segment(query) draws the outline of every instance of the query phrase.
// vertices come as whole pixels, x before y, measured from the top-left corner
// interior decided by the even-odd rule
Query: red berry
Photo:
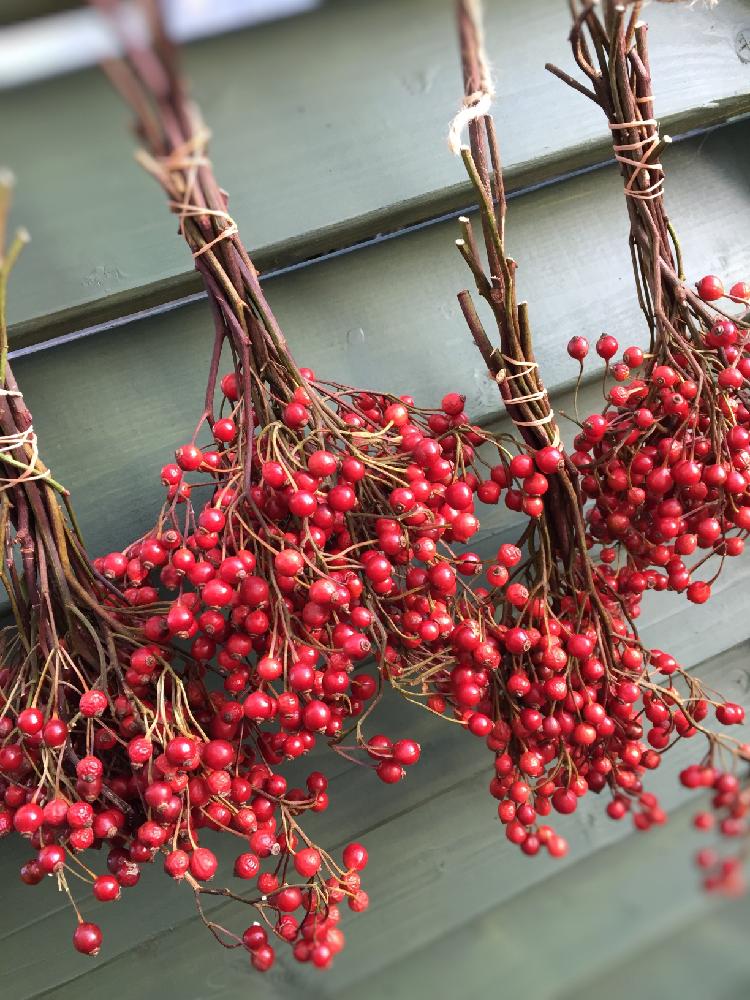
[[[625,349],[623,356],[625,364],[630,368],[638,368],[643,363],[644,357],[644,353],[639,347],[632,346]]]
[[[49,747],[58,748],[64,745],[68,737],[68,728],[66,723],[62,720],[58,718],[51,718],[44,726],[42,732],[44,743]]]
[[[304,426],[308,423],[310,415],[308,410],[303,404],[296,402],[291,402],[285,406],[282,412],[282,419],[286,426],[292,429],[298,429]]]
[[[589,342],[584,336],[574,336],[569,342],[567,346],[567,351],[570,357],[581,362],[585,359],[589,350]]]
[[[745,713],[744,708],[739,704],[729,702],[716,707],[716,715],[717,721],[723,725],[736,725],[740,724],[744,721]]]
[[[201,467],[203,460],[203,455],[201,450],[193,444],[189,444],[178,448],[175,455],[178,465],[185,471],[194,471]]]
[[[309,878],[315,875],[321,867],[321,854],[314,848],[308,847],[299,851],[294,857],[294,865],[297,872],[304,878]]]
[[[724,293],[723,283],[716,275],[706,275],[699,280],[696,285],[697,291],[700,298],[707,302],[717,300],[723,297]]]
[[[402,739],[395,742],[393,746],[393,759],[398,763],[404,766],[411,766],[419,761],[421,750],[420,745],[416,741],[408,739]]]
[[[732,300],[738,302],[745,302],[750,300],[750,284],[741,281],[733,284],[730,289],[729,295]]]
[[[182,879],[190,868],[190,857],[185,850],[174,850],[167,855],[164,862],[164,866],[165,872],[173,878],[178,879]]]
[[[466,397],[457,393],[453,392],[444,396],[441,403],[441,407],[444,412],[451,416],[456,416],[463,412]]]
[[[110,579],[119,579],[124,576],[127,568],[128,560],[124,554],[120,552],[114,552],[108,554],[103,561],[103,575]],[[164,477],[164,469],[162,474]]]
[[[207,848],[199,848],[194,850],[190,858],[190,871],[193,876],[200,881],[207,881],[211,879],[215,873],[218,867],[218,862],[214,853]]]
[[[234,421],[229,418],[222,418],[213,425],[212,432],[216,440],[225,443],[229,443],[233,441],[237,434],[237,427]]]
[[[82,715],[86,718],[93,718],[101,715],[107,707],[108,701],[106,694],[102,691],[94,689],[86,692],[81,696],[79,703],[79,709]]]
[[[343,855],[343,862],[346,868],[351,870],[360,871],[366,867],[368,860],[368,853],[363,845],[355,842],[347,845],[344,850]]]
[[[235,859],[234,868],[234,873],[236,877],[247,880],[251,879],[256,877],[260,869],[260,861],[257,855],[248,852],[240,855]]]
[[[93,923],[85,922],[80,922],[76,928],[73,937],[73,944],[76,950],[83,954],[95,956],[99,953],[102,940],[102,934],[99,926]]]
[[[698,604],[703,604],[711,597],[711,587],[709,583],[704,581],[695,581],[688,586],[686,593],[687,598],[692,602]]]
[[[17,809],[13,818],[13,824],[16,831],[23,836],[30,837],[41,827],[43,820],[43,812],[41,807],[34,803],[29,803],[21,806]]]
[[[619,348],[618,342],[615,337],[603,333],[596,343],[596,351],[599,356],[605,360],[609,361],[617,352]]]
[[[524,479],[532,474],[534,467],[534,460],[530,455],[520,454],[512,458],[510,464],[510,472],[513,477],[519,479]]]
[[[119,882],[114,876],[105,874],[97,877],[94,882],[93,889],[93,894],[97,900],[104,902],[117,900],[121,892],[121,887]]]
[[[17,725],[20,731],[25,735],[29,736],[34,735],[40,732],[44,724],[44,715],[37,707],[31,707],[23,710],[18,714],[17,721]]]
[[[379,778],[386,784],[393,784],[399,782],[404,776],[404,771],[401,765],[393,761],[387,760],[383,760],[377,765],[376,772]]]
[[[559,471],[563,464],[564,460],[562,452],[557,448],[553,446],[548,446],[536,452],[534,459],[538,469],[544,474],[549,475]]]
[[[240,385],[240,381],[238,376],[235,372],[231,372],[224,375],[221,379],[220,384],[221,390],[225,397],[231,401],[235,402],[239,399]]]

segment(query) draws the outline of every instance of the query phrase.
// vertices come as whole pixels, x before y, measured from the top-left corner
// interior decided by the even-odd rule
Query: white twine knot
[[[489,62],[486,55],[480,0],[464,0],[464,4],[471,21],[476,36],[477,50],[477,59],[479,70],[479,88],[464,97],[462,109],[454,116],[449,128],[448,143],[454,155],[461,156],[461,136],[463,131],[471,122],[488,114],[495,94]]]

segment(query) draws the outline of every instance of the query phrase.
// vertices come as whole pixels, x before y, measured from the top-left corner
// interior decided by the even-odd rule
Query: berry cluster
[[[73,659],[47,676],[6,668],[0,678],[5,697],[0,772],[7,811],[0,815],[0,829],[30,838],[38,854],[23,869],[26,882],[54,873],[67,888],[66,870],[92,881],[96,899],[114,899],[138,881],[140,865],[162,859],[166,875],[187,881],[199,899],[218,870],[217,856],[199,839],[204,828],[238,839],[234,877],[255,882],[258,895],[240,900],[256,907],[266,927],[250,928],[243,938],[207,922],[223,942],[250,948],[256,969],[270,968],[275,954],[267,934],[291,944],[295,959],[326,967],[343,944],[336,905],[344,898],[356,913],[368,905],[358,877],[368,855],[357,844],[345,849],[342,868],[306,835],[297,817],[328,807],[327,778],[320,770],[309,774],[304,787],[288,787],[283,765],[308,754],[322,738],[337,752],[371,768],[384,783],[395,784],[420,757],[420,744],[409,738],[364,737],[361,725],[376,705],[383,680],[371,653],[384,660],[393,623],[407,618],[419,602],[442,611],[441,629],[456,632],[478,600],[455,580],[482,570],[477,555],[453,551],[476,534],[478,519],[467,511],[483,470],[475,449],[486,437],[468,423],[460,394],[447,394],[439,412],[419,412],[410,400],[323,386],[304,368],[302,382],[273,424],[252,424],[253,438],[245,438],[247,404],[236,370],[220,379],[223,402],[209,445],[184,444],[161,473],[167,497],[154,531],[128,547],[93,561],[94,597],[115,621],[131,620],[130,640],[94,673]],[[95,953],[102,938],[97,928],[81,920],[73,942],[79,950]],[[413,630],[408,650],[421,663],[430,655],[434,636],[425,628]],[[91,875],[78,854],[108,845],[107,874]],[[483,494],[496,502],[500,489],[488,473]],[[66,697],[54,698],[63,675]]]
[[[511,461],[502,482],[539,480],[538,507],[517,546],[503,546],[487,572],[483,614],[467,623],[443,661],[412,672],[416,680],[438,687],[431,707],[448,708],[485,742],[496,758],[491,790],[508,837],[526,853],[565,853],[564,841],[541,817],[574,811],[586,791],[609,792],[608,814],[618,820],[630,812],[639,831],[666,819],[654,795],[643,789],[643,779],[677,738],[706,737],[711,757],[718,746],[745,757],[745,747],[705,724],[713,709],[720,724],[742,723],[744,710],[714,697],[665,651],[644,649],[634,625],[645,590],[687,589],[693,601],[709,597],[708,584],[692,580],[680,557],[700,546],[723,555],[740,555],[750,517],[740,444],[746,412],[740,398],[732,399],[724,368],[739,360],[739,352],[727,359],[725,345],[692,344],[693,331],[706,327],[706,304],[672,270],[642,301],[656,340],[647,358],[633,346],[612,369],[616,382],[604,412],[584,420],[570,456],[561,451],[555,418],[535,360],[527,306],[517,300],[516,262],[506,254],[503,185],[489,170],[501,161],[490,119],[476,115],[469,123],[470,145],[460,148],[480,206],[486,265],[481,259],[469,219],[461,219],[462,239],[456,242],[496,323],[500,349],[494,349],[467,291],[458,299],[476,345],[524,442],[523,452]],[[591,98],[608,106],[607,89],[621,78],[606,71],[610,52],[629,51],[625,33],[614,36],[611,48],[599,44],[608,31],[588,4],[580,20],[593,32],[600,70],[580,58],[596,79]],[[470,11],[459,5],[465,92],[474,95],[481,88],[478,32]],[[662,201],[633,198],[634,234],[672,235],[669,225],[637,226],[639,211],[660,213]],[[659,269],[646,267],[661,243],[635,254],[643,288]],[[619,347],[615,337],[603,335],[596,350],[609,366]],[[581,335],[571,341],[568,352],[582,364],[589,346]],[[647,98],[640,88],[629,120],[635,120]],[[719,466],[702,482],[702,463]],[[624,163],[626,181],[640,165]],[[521,510],[509,487],[506,503]],[[630,370],[644,367],[643,378],[631,379]],[[688,381],[695,366],[694,392]],[[626,103],[611,97],[613,108]]]
[[[586,417],[576,438],[571,459],[582,474],[581,491],[593,502],[585,515],[591,540],[603,546],[601,557],[606,563],[622,562],[618,569],[625,591],[639,594],[648,589],[682,591],[693,603],[702,604],[710,597],[712,581],[693,577],[715,555],[722,559],[742,554],[750,522],[750,415],[747,377],[750,373],[750,357],[745,348],[748,332],[746,324],[720,314],[705,332],[700,349],[664,350],[666,359],[628,346],[621,362],[611,363],[619,347],[615,338],[604,334],[596,344],[596,353],[605,360],[615,383],[607,392],[608,404],[603,412]],[[706,276],[696,284],[701,297],[715,300],[722,290],[717,278]],[[568,353],[582,364],[589,347],[584,337],[577,337],[568,344]],[[740,281],[732,287],[730,298],[743,301],[750,288]]]
[[[268,942],[269,932],[293,946],[295,957],[325,968],[344,944],[336,904],[345,899],[355,913],[366,909],[368,901],[358,874],[367,864],[366,848],[356,842],[344,848],[342,865],[312,844],[296,818],[305,811],[319,812],[328,806],[327,777],[316,770],[309,774],[304,787],[293,787],[251,748],[251,732],[225,739],[242,728],[228,703],[211,695],[195,678],[184,686],[175,675],[169,684],[163,672],[156,691],[142,697],[127,685],[127,696],[92,688],[79,692],[75,674],[66,686],[78,692],[77,707],[68,722],[33,705],[1,720],[0,788],[4,805],[0,815],[0,836],[14,831],[29,841],[36,854],[21,869],[21,879],[32,886],[50,874],[71,897],[69,875],[89,883],[95,900],[113,902],[139,882],[142,865],[161,860],[166,875],[189,884],[199,899],[220,866],[215,852],[200,842],[201,830],[219,831],[238,840],[234,869],[236,879],[256,882],[258,895],[242,895],[224,889],[219,893],[255,908],[267,927],[252,925],[241,937],[213,924],[212,929],[225,944],[249,947],[254,967],[264,970],[274,962],[274,949]],[[73,937],[74,948],[86,954],[97,954],[103,938],[98,926],[84,920],[80,915]],[[93,873],[89,851],[107,848],[105,872]],[[178,718],[189,718],[200,737],[181,734],[187,728]],[[66,764],[75,760],[75,784]],[[141,646],[139,662],[152,650]],[[205,737],[204,728],[225,736]]]
[[[742,783],[734,773],[723,771],[709,765],[694,765],[681,772],[681,782],[688,788],[706,788],[712,791],[711,810],[702,810],[694,815],[694,827],[701,832],[717,831],[721,837],[739,844],[738,848],[722,857],[717,849],[706,847],[700,849],[695,856],[695,864],[703,874],[703,885],[706,891],[727,896],[737,896],[745,893],[747,886],[743,865],[747,857],[747,843],[750,830],[747,817],[750,812],[750,789],[747,782]]]

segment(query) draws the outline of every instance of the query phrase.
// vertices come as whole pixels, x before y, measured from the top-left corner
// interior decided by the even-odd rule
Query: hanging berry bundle
[[[297,822],[299,813],[327,808],[327,777],[316,770],[308,775],[305,786],[292,788],[253,751],[251,725],[244,722],[242,708],[210,692],[199,660],[175,647],[164,624],[171,608],[145,580],[150,568],[161,561],[158,543],[140,545],[138,560],[115,555],[89,562],[67,494],[40,459],[30,414],[8,364],[4,307],[7,278],[24,239],[23,233],[0,260],[1,475],[0,518],[4,555],[1,573],[16,623],[0,633],[0,837],[15,833],[29,840],[35,854],[21,867],[21,880],[32,886],[51,875],[69,898],[77,917],[72,944],[82,954],[97,955],[104,937],[98,925],[84,918],[86,903],[77,891],[82,881],[98,902],[113,902],[139,882],[142,865],[160,860],[167,875],[190,884],[207,926],[225,946],[248,948],[255,968],[266,970],[274,963],[273,935],[294,944],[295,954],[323,968],[344,944],[336,904],[345,900],[356,913],[368,906],[358,873],[367,865],[367,852],[360,843],[347,844],[340,864],[311,841]],[[233,836],[238,844],[233,873],[240,880],[257,880],[257,894],[249,896],[206,886],[219,867],[216,854],[199,840],[203,828]],[[260,918],[239,936],[206,918],[201,901],[204,894],[229,898],[253,907]],[[90,851],[108,847],[105,870],[99,871]],[[321,916],[317,903],[324,895],[328,905]],[[2,187],[3,232],[7,189]],[[304,907],[302,921],[292,915]]]
[[[508,838],[531,856],[544,847],[554,856],[565,853],[566,844],[543,819],[553,811],[571,814],[586,791],[610,791],[607,813],[617,820],[630,812],[638,830],[665,820],[657,799],[642,786],[646,772],[660,766],[661,753],[677,739],[705,735],[711,754],[719,745],[736,754],[738,741],[703,726],[713,704],[720,723],[742,722],[742,708],[713,700],[697,678],[685,672],[669,654],[641,646],[633,621],[639,610],[640,592],[622,586],[622,579],[590,556],[578,473],[561,446],[555,419],[534,357],[527,306],[517,301],[516,264],[505,252],[505,202],[498,145],[487,107],[491,88],[482,51],[477,5],[469,0],[459,0],[459,14],[466,104],[451,132],[452,144],[460,152],[477,195],[489,275],[482,263],[469,219],[461,219],[463,234],[457,245],[498,328],[501,348],[493,348],[468,292],[460,292],[459,300],[470,331],[526,447],[508,463],[507,477],[519,482],[505,500],[533,517],[517,546],[502,546],[486,575],[490,585],[480,618],[467,620],[454,642],[455,664],[451,670],[415,672],[414,683],[429,683],[476,735],[483,736],[496,759],[491,789]],[[468,123],[470,146],[458,146],[457,131]]]
[[[173,650],[150,648],[143,629],[151,610],[144,603],[156,598],[155,591],[142,593],[143,602],[135,606],[87,557],[67,491],[55,480],[42,460],[29,411],[8,362],[5,298],[9,273],[27,236],[21,231],[7,251],[0,245],[0,427],[3,433],[0,448],[0,534],[3,552],[1,575],[15,621],[0,634],[0,837],[14,833],[28,839],[35,853],[20,871],[24,882],[34,885],[50,874],[69,896],[78,916],[73,942],[77,950],[94,955],[102,939],[99,927],[84,920],[72,894],[80,879],[91,886],[97,900],[112,900],[138,880],[143,851],[136,853],[138,831],[148,828],[136,768],[148,760],[158,739],[165,740],[165,732],[185,733],[187,708],[170,682],[181,658]],[[126,678],[129,663],[156,664],[164,668],[159,688],[151,702],[139,699]],[[85,851],[107,843],[113,845],[107,860],[109,872],[94,873]],[[5,235],[11,183],[4,177],[0,183],[0,231]],[[167,788],[169,805],[176,820],[184,804]],[[170,695],[174,699],[167,718],[164,702]]]
[[[134,111],[145,147],[138,157],[164,188],[205,285],[216,328],[203,413],[192,438],[161,471],[168,496],[154,529],[122,552],[109,553],[98,565],[137,606],[144,591],[163,588],[171,595],[167,609],[147,622],[156,662],[131,664],[125,677],[139,699],[151,699],[162,672],[156,653],[163,643],[188,643],[192,673],[184,696],[209,738],[232,749],[232,768],[261,782],[249,807],[258,823],[265,822],[275,873],[246,869],[272,904],[285,892],[287,865],[298,860],[297,835],[288,829],[292,813],[326,807],[325,778],[312,774],[307,791],[287,790],[280,769],[326,740],[337,753],[371,767],[385,784],[397,783],[420,757],[420,746],[411,738],[365,737],[362,726],[378,702],[385,678],[399,688],[401,672],[452,661],[451,638],[465,631],[467,617],[480,617],[482,601],[466,584],[482,568],[478,555],[465,549],[479,527],[473,496],[497,504],[504,465],[488,466],[477,449],[488,437],[468,422],[461,394],[447,393],[439,410],[419,410],[411,398],[329,383],[294,361],[206,158],[208,135],[177,74],[174,52],[152,10],[153,44],[149,49],[127,46],[125,58],[107,65],[109,76]],[[327,966],[340,935],[330,909],[343,892],[354,910],[367,905],[355,872],[342,872],[327,861],[292,907],[309,910],[302,924],[287,915],[275,928],[299,960]],[[240,806],[224,788],[203,782],[199,812],[230,826]],[[489,442],[489,450],[505,454],[499,443]],[[277,824],[276,803],[287,810]],[[221,376],[223,359],[232,367]]]
[[[651,88],[646,25],[638,21],[641,2],[621,6],[607,0],[601,18],[593,3],[576,3],[571,43],[575,60],[591,86],[583,85],[552,65],[547,68],[602,108],[608,120],[614,154],[623,178],[630,224],[630,245],[639,300],[650,330],[650,348],[627,347],[621,362],[611,363],[618,350],[617,339],[605,333],[595,346],[614,378],[605,412],[589,415],[583,422],[571,458],[583,474],[581,485],[584,496],[593,501],[586,514],[589,535],[609,549],[604,556],[612,562],[623,556],[619,574],[630,592],[640,593],[649,588],[685,592],[688,599],[701,605],[710,597],[712,580],[696,576],[714,555],[720,560],[741,554],[750,524],[750,359],[746,347],[749,327],[732,303],[747,307],[748,286],[738,281],[725,296],[721,280],[709,274],[693,288],[686,284],[678,242],[664,205],[664,171],[659,159],[670,139],[659,135]],[[569,344],[569,353],[582,364],[589,344],[579,336]]]

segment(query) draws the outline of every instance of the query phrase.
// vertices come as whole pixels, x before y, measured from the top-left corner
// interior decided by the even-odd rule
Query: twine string
[[[200,124],[189,138],[166,156],[156,158],[144,150],[139,150],[135,156],[142,166],[157,179],[170,196],[169,207],[179,218],[180,233],[184,235],[185,219],[199,217],[212,217],[226,224],[215,237],[193,252],[194,259],[209,251],[219,242],[237,235],[239,231],[235,221],[228,212],[218,209],[212,209],[195,204],[192,199],[196,184],[199,168],[210,166],[210,160],[206,153],[211,134],[209,129]]]
[[[10,456],[12,452],[20,450],[25,457],[23,461],[17,463],[22,469],[21,474],[10,477],[0,477],[0,492],[4,492],[21,482],[51,478],[51,471],[47,467],[40,471],[37,467],[39,456],[37,436],[30,424],[26,430],[10,435],[0,436],[0,464],[2,464],[4,455]],[[23,392],[0,387],[0,397],[8,397],[23,398]]]
[[[629,143],[617,143],[613,142],[612,146],[616,161],[632,169],[624,188],[626,196],[646,201],[656,199],[662,195],[665,181],[662,162],[650,162],[649,158],[660,142],[657,119],[651,118],[621,123],[609,122],[609,128],[613,133],[619,130],[638,129],[645,127],[651,130],[646,136]],[[641,175],[645,179],[646,186],[642,188],[636,186]],[[634,152],[635,156],[623,155]],[[640,158],[635,158],[640,152]]]
[[[21,482],[51,478],[51,471],[46,468],[42,470],[36,468],[39,456],[37,437],[31,424],[26,430],[12,435],[0,436],[0,464],[3,460],[1,457],[20,450],[25,457],[23,462],[19,462],[23,469],[20,475],[9,477],[0,477],[0,492],[4,492]]]
[[[541,427],[554,422],[555,418],[554,411],[549,401],[547,389],[543,386],[539,390],[523,395],[516,396],[509,402],[511,406],[527,402],[544,401],[547,408],[547,414],[537,419],[524,421],[516,419],[511,413],[510,415],[513,422],[517,427]],[[495,378],[498,383],[520,379],[526,376],[539,368],[537,361],[519,360],[502,353],[498,348],[493,353],[502,358],[504,362],[522,370],[512,374],[503,369]],[[561,442],[558,426],[554,423],[552,445],[558,448]]]

